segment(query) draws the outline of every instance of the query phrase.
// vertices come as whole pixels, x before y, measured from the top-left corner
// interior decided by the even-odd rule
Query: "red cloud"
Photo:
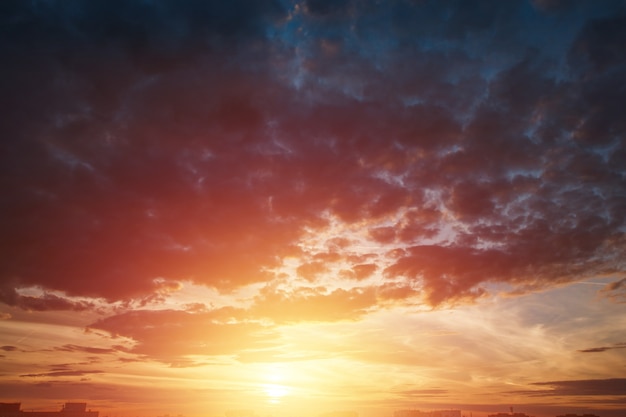
[[[567,78],[541,54],[507,50],[501,63],[488,68],[460,46],[458,30],[449,26],[441,34],[451,51],[427,50],[412,43],[418,23],[388,22],[402,42],[391,42],[386,54],[361,54],[341,43],[316,38],[297,51],[307,57],[303,65],[292,48],[279,47],[257,26],[286,16],[273,2],[261,2],[232,23],[232,33],[217,23],[206,36],[227,37],[234,45],[225,56],[188,37],[203,31],[176,6],[171,6],[189,31],[174,31],[169,48],[159,46],[162,11],[150,16],[145,51],[128,50],[126,43],[85,51],[82,41],[70,42],[63,59],[49,51],[64,49],[54,43],[77,35],[60,24],[54,28],[64,35],[33,39],[19,25],[12,28],[16,47],[7,52],[7,111],[2,133],[7,140],[0,158],[5,196],[1,207],[3,303],[27,309],[85,309],[93,306],[54,296],[31,298],[16,295],[15,289],[31,286],[112,301],[139,299],[158,301],[165,293],[159,283],[188,280],[226,292],[251,284],[270,282],[286,257],[300,257],[300,275],[311,281],[334,261],[345,260],[344,273],[359,280],[373,272],[358,266],[369,262],[395,281],[403,278],[432,305],[478,298],[488,282],[505,282],[519,292],[558,285],[596,274],[619,273],[624,250],[623,162],[626,154],[621,138],[626,130],[621,110],[623,54],[616,53],[624,36],[623,17],[588,22],[566,50],[553,60],[569,65]],[[302,239],[328,230],[333,221],[347,227],[390,256],[364,260],[359,253],[343,253],[351,239],[338,231],[328,256],[306,259]],[[87,26],[81,39],[104,40]],[[214,18],[211,4],[197,13]],[[14,51],[32,50],[29,60]],[[483,30],[470,24],[467,31]]]

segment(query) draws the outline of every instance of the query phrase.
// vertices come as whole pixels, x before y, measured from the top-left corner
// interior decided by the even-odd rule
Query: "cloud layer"
[[[484,294],[489,283],[508,283],[515,292],[531,291],[599,275],[623,274],[626,151],[620,105],[626,97],[621,82],[626,66],[623,50],[626,22],[620,2],[547,7],[542,3],[508,2],[498,5],[371,3],[309,1],[290,9],[279,2],[184,2],[180,3],[100,2],[6,3],[2,10],[3,100],[2,202],[3,302],[28,308],[82,309],[88,305],[65,304],[61,299],[34,300],[16,296],[14,289],[32,286],[113,301],[145,296],[158,289],[154,279],[189,279],[227,292],[250,283],[269,282],[287,257],[301,258],[298,274],[312,284],[341,257],[342,276],[359,280],[378,270],[388,281],[403,281],[431,305],[474,299]],[[302,243],[308,234],[327,232],[332,222],[358,228],[364,240],[341,247],[327,245],[331,260],[311,263],[319,254]],[[556,49],[539,41],[550,34]]]

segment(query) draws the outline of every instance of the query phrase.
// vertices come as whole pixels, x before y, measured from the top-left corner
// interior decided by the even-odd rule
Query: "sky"
[[[103,417],[304,417],[333,416],[390,417],[399,409],[458,409],[469,417],[513,410],[543,417],[566,413],[624,416],[626,404],[626,2],[562,0],[461,1],[376,0],[4,0],[0,8],[0,402],[22,402],[22,410],[57,410],[66,401],[86,402]]]

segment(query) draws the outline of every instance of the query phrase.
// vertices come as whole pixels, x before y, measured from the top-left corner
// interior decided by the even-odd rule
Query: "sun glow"
[[[261,384],[261,388],[266,396],[269,403],[274,404],[279,404],[282,398],[290,394],[291,390],[289,386],[285,384],[289,370],[282,364],[272,363],[265,369],[264,376],[265,382]]]
[[[267,384],[263,384],[263,388],[268,398],[269,402],[274,404],[279,403],[281,398],[289,394],[289,388],[283,385],[269,383]]]

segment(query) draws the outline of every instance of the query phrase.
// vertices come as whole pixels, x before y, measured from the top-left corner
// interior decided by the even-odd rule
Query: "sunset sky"
[[[461,409],[467,417],[511,410],[547,417],[566,412],[614,417],[626,415],[626,1],[559,0],[457,1],[383,0],[3,0],[0,11],[0,402],[21,402],[23,410],[58,410],[65,401],[85,402],[102,417],[253,417],[315,417],[334,411],[356,411],[360,417],[392,417],[396,409]]]

